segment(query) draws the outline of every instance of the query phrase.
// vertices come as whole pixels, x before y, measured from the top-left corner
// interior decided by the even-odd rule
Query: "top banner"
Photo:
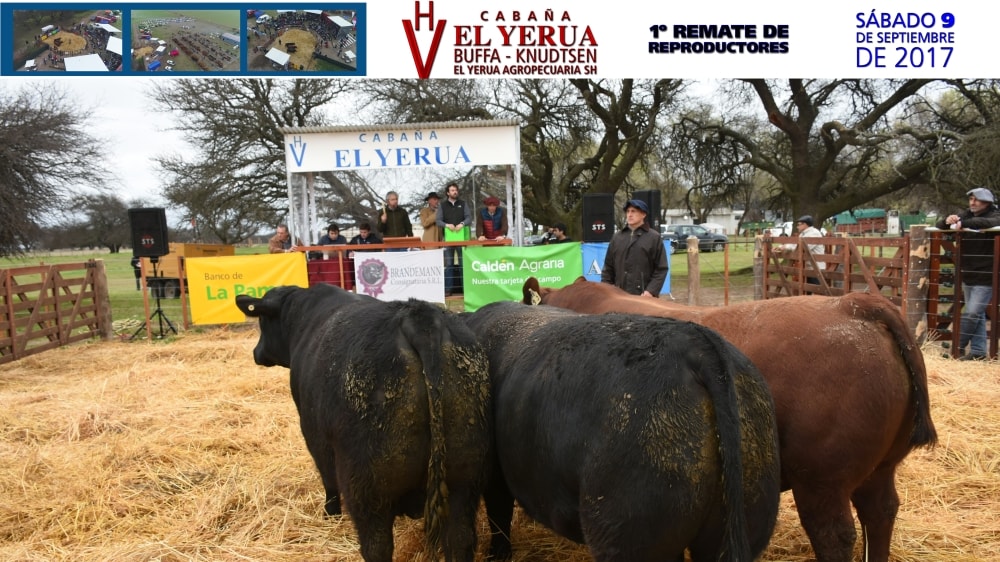
[[[840,2],[807,9],[799,2],[620,3],[613,4],[566,2],[502,2],[494,6],[438,0],[402,2],[399,10],[372,15],[372,25],[379,29],[378,52],[372,51],[370,75],[427,78],[525,77],[684,78],[771,77],[861,78],[994,76],[1000,64],[986,54],[993,50],[991,28],[998,10],[996,5],[934,2],[878,3]],[[407,68],[398,52],[411,54],[414,68]],[[392,22],[404,9],[411,12]],[[392,32],[399,25],[404,32]]]
[[[610,5],[602,3],[511,1],[474,3],[456,0],[381,0],[377,2],[314,3],[277,2],[254,5],[232,2],[202,3],[167,2],[96,4],[77,3],[9,2],[0,4],[0,74],[28,76],[36,72],[96,75],[215,76],[334,76],[350,78],[677,78],[703,79],[740,77],[887,78],[996,78],[1000,62],[989,55],[993,47],[992,24],[1000,8],[988,2],[841,2],[805,9],[801,3],[781,0],[765,2],[653,3],[628,0]]]

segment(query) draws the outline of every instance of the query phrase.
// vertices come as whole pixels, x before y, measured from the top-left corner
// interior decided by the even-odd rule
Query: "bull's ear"
[[[235,301],[236,306],[246,315],[250,317],[258,317],[264,314],[263,299],[259,298],[251,297],[247,295],[237,295]]]
[[[581,275],[573,282],[576,283],[585,283],[589,282],[587,278],[585,276]]]
[[[524,283],[522,292],[523,296],[522,303],[532,305],[538,304],[539,303],[534,301],[540,297],[538,297],[540,290],[540,285],[537,279],[533,276],[529,276]]]

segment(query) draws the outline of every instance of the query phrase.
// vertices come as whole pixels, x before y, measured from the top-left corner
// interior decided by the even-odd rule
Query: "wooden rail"
[[[11,362],[36,353],[95,337],[109,340],[113,332],[107,280],[103,260],[90,260],[79,264],[42,265],[0,270],[0,356],[0,364]]]

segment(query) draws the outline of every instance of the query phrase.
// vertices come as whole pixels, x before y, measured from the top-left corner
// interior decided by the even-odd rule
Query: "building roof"
[[[288,63],[290,59],[290,55],[286,53],[275,48],[271,48],[266,54],[265,57],[271,60],[280,65],[284,65]]]
[[[72,57],[68,57],[64,59],[66,71],[72,72],[101,71],[109,71],[98,53],[80,56]]]

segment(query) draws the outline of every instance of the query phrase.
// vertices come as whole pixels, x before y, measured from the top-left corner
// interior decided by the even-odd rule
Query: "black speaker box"
[[[610,242],[615,232],[614,195],[610,194],[596,193],[594,194],[584,194],[583,199],[582,226],[582,242]]]
[[[661,192],[657,190],[643,190],[633,192],[633,198],[644,201],[648,206],[650,210],[646,220],[654,231],[659,232],[662,219],[661,212]]]
[[[168,232],[164,208],[133,208],[128,211],[132,239],[133,257],[161,257],[169,254]]]

